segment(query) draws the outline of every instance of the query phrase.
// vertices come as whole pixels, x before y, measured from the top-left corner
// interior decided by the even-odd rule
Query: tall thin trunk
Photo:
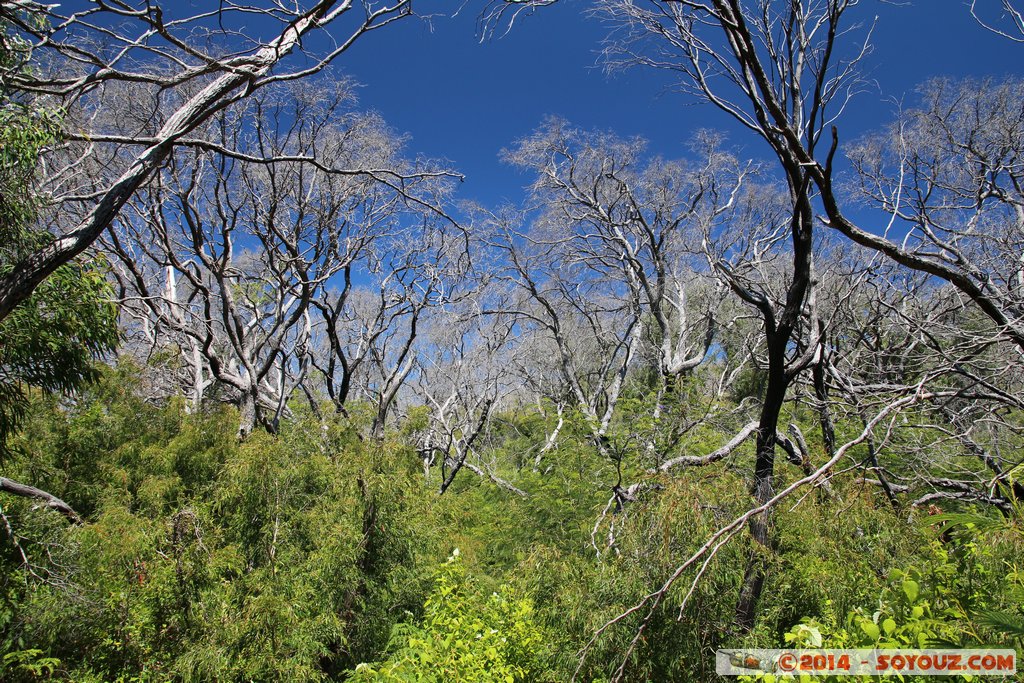
[[[785,352],[789,334],[784,335],[774,334],[769,337],[769,364],[768,381],[759,421],[752,493],[759,506],[769,500],[774,494],[774,484],[773,479],[778,422],[790,381],[785,370]],[[744,631],[748,631],[753,627],[758,603],[763,590],[766,574],[763,552],[774,547],[771,532],[773,517],[771,510],[750,518],[749,527],[754,544],[748,558],[734,616],[735,624]]]
[[[752,493],[758,505],[762,505],[774,495],[773,479],[778,422],[790,383],[816,356],[821,340],[816,337],[807,343],[804,351],[787,364],[787,350],[806,304],[810,309],[810,320],[815,320],[812,229],[814,217],[808,194],[809,180],[798,166],[787,166],[793,209],[791,224],[793,255],[792,279],[787,289],[785,303],[777,319],[772,306],[764,296],[751,296],[749,292],[739,292],[758,307],[764,317],[768,356],[768,381],[759,421],[754,477]],[[734,617],[736,625],[745,632],[753,628],[766,576],[766,567],[762,557],[763,552],[772,550],[775,543],[771,533],[772,513],[768,511],[750,518],[749,527],[754,544],[747,563]]]

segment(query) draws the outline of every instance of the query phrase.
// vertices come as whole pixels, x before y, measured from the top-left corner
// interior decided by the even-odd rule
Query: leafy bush
[[[424,486],[409,450],[395,443],[367,444],[354,437],[344,418],[329,424],[296,418],[278,436],[258,435],[241,445],[234,436],[238,418],[225,407],[188,415],[177,402],[159,409],[136,398],[131,391],[133,369],[105,370],[103,380],[72,403],[42,398],[33,405],[23,433],[15,440],[9,471],[62,494],[87,517],[84,526],[70,527],[24,500],[4,501],[4,512],[19,535],[0,539],[0,645],[5,645],[4,680],[31,680],[34,675],[79,681],[326,680],[382,651],[397,616],[422,604],[437,559],[436,494]],[[21,549],[32,562],[24,567]]]
[[[520,681],[552,680],[544,676],[541,654],[547,639],[535,621],[532,602],[508,587],[486,596],[478,590],[469,577],[456,549],[440,571],[433,591],[426,600],[423,617],[419,624],[400,624],[394,628],[389,659],[376,665],[359,664],[350,680],[356,682],[390,682],[409,681],[447,683],[457,681],[480,683],[514,683]]]
[[[873,607],[856,607],[844,615],[830,610],[820,617],[805,617],[783,635],[784,648],[837,649],[910,649],[962,647],[991,647],[1000,643],[980,640],[978,631],[971,619],[972,607],[984,599],[976,589],[978,576],[987,572],[973,543],[954,543],[952,547],[937,540],[930,544],[922,565],[890,570],[886,584]],[[795,680],[791,674],[762,673],[755,676],[740,676],[739,683],[763,682],[772,683],[778,680]],[[881,680],[879,676],[820,676],[812,679],[823,683]],[[934,680],[973,680],[969,675],[953,677],[939,677]],[[799,680],[813,680],[804,674]]]

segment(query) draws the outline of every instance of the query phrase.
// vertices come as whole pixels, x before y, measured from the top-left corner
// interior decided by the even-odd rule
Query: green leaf
[[[919,586],[917,582],[907,578],[902,585],[902,589],[907,598],[910,603],[916,602],[919,592]]]

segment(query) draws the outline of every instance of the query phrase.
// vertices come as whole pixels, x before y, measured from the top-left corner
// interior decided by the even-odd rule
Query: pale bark
[[[0,491],[40,501],[40,504],[61,514],[74,524],[82,524],[82,519],[72,507],[61,499],[47,492],[32,486],[26,485],[5,477],[0,477]]]

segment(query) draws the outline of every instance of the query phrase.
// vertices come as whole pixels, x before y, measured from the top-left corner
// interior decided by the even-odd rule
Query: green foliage
[[[989,517],[976,513],[955,513],[936,516],[932,519],[945,526],[948,532],[958,533],[961,543],[969,548],[990,548],[994,545],[1008,547],[1008,551],[1001,559],[998,569],[1006,572],[996,591],[991,593],[990,598],[1002,597],[1001,605],[993,600],[983,602],[972,613],[979,625],[1001,636],[1015,638],[1020,645],[1024,645],[1024,568],[1019,564],[1024,548],[1024,505],[1008,494],[1007,499],[1014,501],[1011,514],[1000,517]]]
[[[24,499],[0,500],[0,680],[21,681],[548,681],[607,679],[643,623],[644,633],[623,668],[628,681],[712,681],[715,649],[736,646],[916,648],[947,645],[1024,643],[1024,543],[1019,506],[999,518],[966,513],[932,516],[924,527],[909,524],[878,497],[837,478],[828,494],[819,489],[773,511],[770,549],[733,539],[700,570],[683,573],[657,611],[631,610],[726,523],[750,508],[751,443],[709,468],[659,473],[656,467],[673,456],[711,453],[735,433],[764,393],[768,372],[749,359],[761,322],[741,314],[716,332],[708,362],[672,382],[661,376],[656,356],[660,333],[648,316],[646,344],[629,370],[610,428],[598,449],[583,411],[565,406],[558,443],[542,446],[553,427],[553,406],[504,407],[474,444],[475,456],[531,495],[523,499],[465,471],[441,498],[409,445],[430,425],[430,406],[410,407],[403,425],[381,442],[362,439],[377,412],[369,401],[350,401],[344,418],[315,419],[295,400],[280,433],[236,440],[237,414],[222,406],[153,405],[139,398],[140,372],[124,362],[114,369],[97,364],[118,342],[117,315],[103,259],[62,265],[0,324],[0,448],[5,474],[29,481],[67,500],[86,520],[75,528]],[[60,141],[65,112],[10,88],[10,75],[32,70],[31,46],[11,28],[43,21],[10,2],[0,5],[0,277],[54,239],[40,223],[47,209],[38,177],[41,155]],[[866,442],[846,454],[907,483],[963,457],[937,405],[922,404],[902,413],[878,442],[881,464],[868,462]],[[829,334],[840,362],[844,344],[872,346],[880,388],[919,381],[935,366],[934,346],[963,340],[937,329],[929,344],[907,343],[906,329],[875,323],[860,341]],[[751,552],[769,568],[753,633],[732,631],[737,593]],[[824,460],[815,404],[796,381],[784,416],[804,428],[814,463]],[[1019,452],[1024,436],[1021,411],[1002,411],[1005,435],[978,429],[973,451]],[[832,396],[839,441],[861,433],[864,409]],[[231,285],[230,294],[259,309],[280,294],[265,282]],[[949,306],[950,327],[986,338],[986,317]],[[970,358],[1001,367],[1003,346],[987,343]],[[596,354],[577,367],[588,392],[601,372]],[[776,491],[800,475],[778,456]],[[929,380],[929,386],[960,389],[970,372]],[[181,361],[170,348],[158,360],[170,368]],[[206,393],[212,403],[229,395],[221,384]],[[453,544],[462,549],[436,568]]]
[[[0,672],[7,680],[22,679],[42,679],[53,674],[60,664],[59,660],[49,657],[42,657],[42,650],[34,649],[28,650],[12,651],[0,657]]]
[[[133,397],[130,368],[108,372],[74,404],[41,398],[30,410],[23,433],[14,440],[13,475],[36,473],[34,480],[68,496],[89,519],[85,526],[69,528],[19,500],[4,508],[32,565],[25,567],[8,537],[0,545],[0,586],[5,592],[0,605],[0,641],[11,651],[28,652],[16,664],[59,661],[52,678],[79,681],[325,680],[381,653],[397,615],[420,607],[437,555],[437,531],[429,525],[437,498],[418,480],[414,457],[397,443],[367,447],[343,420],[329,425],[299,420],[289,423],[278,438],[260,434],[240,445],[234,435],[237,416],[225,408],[188,415],[178,403],[157,409]]]
[[[771,559],[774,564],[765,589],[766,599],[761,610],[761,623],[754,635],[761,642],[770,642],[776,638],[778,626],[791,624],[806,615],[833,612],[843,614],[875,598],[886,585],[886,575],[895,562],[916,560],[921,548],[928,546],[929,538],[919,527],[896,520],[890,507],[874,505],[875,501],[860,491],[835,490],[834,499],[823,497],[813,498],[792,509],[779,511],[776,521],[777,551]]]
[[[365,414],[320,421],[299,404],[278,435],[259,433],[239,444],[235,411],[215,404],[190,413],[180,401],[157,407],[139,397],[140,370],[123,364],[100,371],[99,381],[68,398],[34,394],[5,466],[5,474],[30,481],[66,499],[87,518],[80,528],[21,499],[2,501],[18,543],[5,536],[0,543],[0,649],[7,654],[3,680],[154,681],[494,680],[561,681],[570,679],[592,634],[659,585],[720,526],[749,508],[749,449],[738,449],[723,467],[691,469],[668,475],[647,475],[629,430],[653,434],[663,427],[651,419],[618,425],[612,440],[626,453],[621,464],[601,456],[576,418],[569,416],[557,446],[535,461],[553,417],[527,407],[503,412],[479,445],[502,469],[495,472],[531,493],[524,499],[475,476],[463,476],[440,498],[412,449],[397,440],[364,441]],[[836,480],[831,495],[813,494],[777,512],[767,580],[755,632],[741,637],[731,631],[735,602],[749,548],[736,540],[721,549],[679,615],[679,605],[694,575],[685,573],[653,617],[625,669],[628,681],[712,681],[715,649],[816,642],[852,646],[876,643],[997,643],[1016,637],[1009,628],[1019,613],[1021,539],[1014,523],[981,517],[971,522],[933,515],[910,525],[874,494]],[[634,613],[598,638],[580,672],[579,680],[606,680],[617,667],[644,613]],[[649,485],[629,505],[601,516],[619,472]],[[685,433],[678,448],[697,455],[721,444],[722,431],[708,425]],[[422,428],[422,414],[414,411],[389,440]],[[628,399],[629,410],[649,410],[646,396]],[[463,552],[438,569],[452,545]],[[799,470],[780,468],[780,487]],[[678,407],[699,400],[681,393]]]
[[[60,115],[44,109],[36,109],[24,104],[5,99],[0,104],[0,181],[4,190],[0,195],[0,235],[3,239],[0,248],[0,258],[8,260],[31,243],[28,227],[35,215],[39,202],[31,192],[39,153],[47,145],[53,142],[60,126]]]
[[[5,319],[0,322],[0,450],[25,413],[28,387],[68,394],[97,378],[93,360],[114,348],[118,339],[117,310],[110,300],[112,295],[102,260],[93,259],[88,265],[73,262],[60,267]],[[18,99],[5,89],[0,89],[0,275],[8,275],[21,260],[53,238],[35,224],[40,203],[34,185],[39,156],[43,148],[59,138],[61,113]],[[26,69],[26,45],[7,30],[7,25],[0,16],[0,73]]]
[[[0,15],[0,189],[0,261],[7,262],[31,241],[30,225],[35,216],[39,203],[32,190],[40,150],[55,140],[60,129],[61,117],[60,112],[19,97],[7,87],[7,74],[28,71],[28,58],[31,53],[26,42],[9,30],[9,22]]]
[[[388,660],[376,665],[359,664],[350,681],[419,681],[445,683],[452,681],[470,681],[484,683],[507,683],[549,680],[543,673],[541,652],[547,639],[535,621],[533,603],[509,587],[485,596],[469,577],[456,549],[441,569],[433,591],[426,601],[421,624],[401,624],[395,627]]]
[[[976,614],[979,623],[1002,634],[1013,636],[1019,639],[1024,639],[1024,618],[1017,614],[993,610],[979,610]]]
[[[30,12],[5,9],[0,14],[0,267],[4,267],[20,258],[26,250],[38,246],[45,237],[31,228],[40,202],[32,190],[40,151],[57,138],[60,128],[60,112],[37,104],[32,100],[21,97],[8,86],[10,75],[29,71],[30,45],[11,28],[13,18],[7,12],[18,12],[18,21],[34,22]]]
[[[90,265],[71,263],[61,267],[41,284],[32,295],[0,323],[0,445],[19,423],[28,404],[28,387],[37,387],[45,391],[69,394],[98,377],[95,358],[113,349],[118,340],[117,309],[110,300],[111,290],[101,263],[94,260]]]
[[[986,600],[981,580],[987,572],[978,546],[972,542],[957,544],[952,548],[936,539],[930,543],[920,565],[891,570],[874,606],[858,606],[843,614],[839,610],[827,609],[821,617],[805,617],[783,635],[784,648],[868,649],[909,649],[963,647],[990,647],[1000,644],[996,640],[982,639],[972,619],[973,605]],[[793,680],[792,676],[763,673],[756,676],[740,676],[739,682]],[[845,677],[825,676],[813,678],[824,683],[880,680],[871,676]],[[955,680],[942,676],[936,680]]]
[[[628,514],[612,516],[596,535],[602,555],[589,545],[592,520],[584,531],[583,541],[575,552],[552,545],[540,546],[521,565],[517,573],[538,607],[538,618],[557,639],[552,665],[559,680],[569,680],[579,663],[576,653],[586,644],[596,630],[628,608],[675,570],[676,563],[700,546],[708,533],[746,502],[738,478],[703,472],[664,483],[664,488],[628,507]],[[685,588],[681,585],[672,592],[666,608],[656,613],[626,670],[628,680],[647,681],[707,680],[714,675],[714,649],[720,646],[730,621],[743,558],[740,547],[726,547],[704,580],[698,586],[682,619],[678,619],[678,602]],[[633,615],[617,628],[609,629],[594,645],[580,673],[581,680],[605,680],[617,668],[643,613]],[[609,524],[615,524],[616,548],[606,548]],[[590,521],[600,513],[603,504],[589,514]]]

